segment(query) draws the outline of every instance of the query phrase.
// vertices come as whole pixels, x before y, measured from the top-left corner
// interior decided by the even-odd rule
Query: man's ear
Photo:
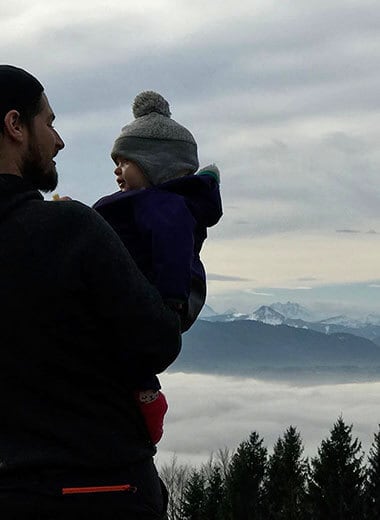
[[[10,139],[20,142],[22,142],[24,138],[25,132],[25,125],[21,122],[20,113],[16,110],[11,110],[6,113],[4,120],[4,133],[7,134]]]

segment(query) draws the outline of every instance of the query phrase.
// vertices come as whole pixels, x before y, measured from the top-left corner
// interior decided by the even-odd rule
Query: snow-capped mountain
[[[202,312],[199,319],[214,322],[255,321],[274,326],[282,325],[286,325],[293,328],[311,330],[329,335],[339,333],[346,333],[361,337],[367,338],[380,346],[380,316],[375,314],[370,314],[365,318],[359,319],[343,315],[334,316],[329,318],[304,320],[300,318],[291,318],[282,313],[270,306],[262,306],[251,313],[244,314],[235,309],[230,309],[222,314],[217,314],[210,307],[206,316]],[[299,316],[305,313],[312,315],[307,309],[298,304],[289,302],[286,304],[274,304],[277,308],[282,308],[287,315],[294,316]]]
[[[248,317],[249,320],[253,320],[262,322],[271,325],[279,325],[285,323],[285,317],[280,313],[268,306],[261,306]]]
[[[209,305],[205,304],[201,311],[199,315],[200,318],[204,318],[214,316],[218,315],[217,314]]]
[[[354,329],[363,327],[365,324],[363,322],[345,315],[338,315],[340,316],[336,316],[319,321],[320,324],[328,326],[333,325],[337,325]]]
[[[367,325],[371,325],[380,326],[380,315],[373,314],[369,314],[366,319],[365,322]]]
[[[284,316],[285,318],[290,319],[298,320],[298,319],[306,321],[313,321],[313,316],[311,312],[305,307],[297,303],[288,301],[287,303],[283,303],[277,302],[270,304],[270,308],[276,311]]]
[[[230,308],[221,316],[223,316],[223,320],[221,321],[232,321],[244,319],[248,319],[248,315],[240,312],[235,308]]]

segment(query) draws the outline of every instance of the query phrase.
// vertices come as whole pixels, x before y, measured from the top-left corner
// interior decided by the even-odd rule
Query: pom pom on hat
[[[171,114],[168,101],[161,95],[153,91],[145,91],[138,94],[135,98],[132,108],[134,117],[137,118],[147,115],[153,112],[157,113],[170,118]]]

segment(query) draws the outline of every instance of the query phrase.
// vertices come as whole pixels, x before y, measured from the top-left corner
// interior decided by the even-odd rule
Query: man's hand
[[[60,197],[60,195],[58,194],[54,194],[52,197],[53,200],[56,201],[71,201],[72,199],[70,197],[66,196]]]

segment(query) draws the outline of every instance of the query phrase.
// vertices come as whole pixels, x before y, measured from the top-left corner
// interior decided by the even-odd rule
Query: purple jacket
[[[148,189],[126,192],[118,192],[102,198],[93,206],[108,222],[118,234],[141,270],[152,284],[156,286],[167,303],[185,303],[182,330],[187,330],[195,320],[204,303],[206,295],[206,277],[205,270],[200,258],[200,252],[207,235],[207,228],[215,225],[222,217],[222,205],[218,181],[211,172],[178,178]]]

